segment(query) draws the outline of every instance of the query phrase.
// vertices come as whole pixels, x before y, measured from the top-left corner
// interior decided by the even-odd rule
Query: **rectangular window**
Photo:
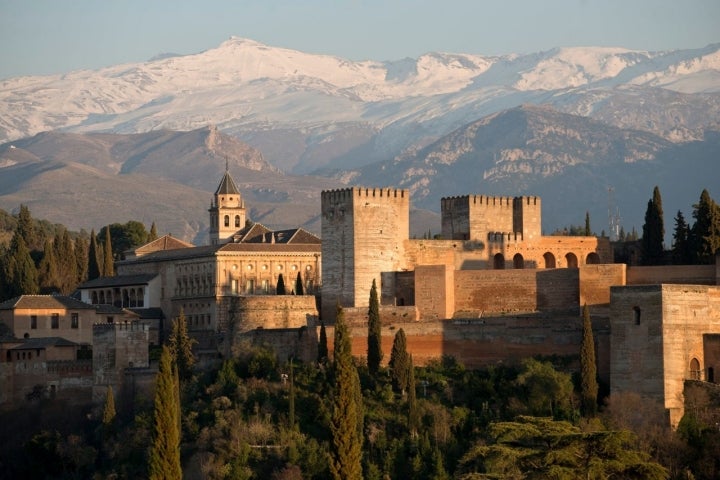
[[[269,294],[269,281],[267,280],[262,280],[262,291],[267,294],[268,292]]]
[[[77,313],[72,313],[71,316],[71,328],[76,329],[80,328],[79,327],[79,314]]]
[[[114,323],[114,318],[111,316],[106,317],[107,323],[111,324]]]
[[[231,293],[233,294],[237,294],[238,292],[238,282],[236,279],[232,279],[231,282]]]
[[[37,315],[31,315],[30,322],[30,328],[33,329],[37,329]]]
[[[59,327],[59,314],[54,313],[51,317],[51,328],[54,329],[58,329]]]
[[[248,279],[246,282],[246,293],[249,294],[254,294],[254,288],[255,282],[254,284],[254,279]]]

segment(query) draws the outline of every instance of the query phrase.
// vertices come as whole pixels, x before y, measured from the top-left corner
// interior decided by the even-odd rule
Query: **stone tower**
[[[233,234],[245,226],[246,216],[246,211],[242,197],[235,183],[230,174],[226,164],[226,170],[216,191],[213,198],[209,209],[210,219],[210,227],[209,236],[211,245],[216,245],[226,243],[230,241]]]
[[[334,320],[336,304],[346,307],[366,307],[369,302],[369,295],[373,279],[380,290],[389,288],[382,285],[382,273],[402,270],[405,266],[404,242],[409,239],[409,191],[400,189],[355,187],[341,190],[323,191],[321,197],[322,231],[322,268],[323,288],[321,312],[324,321],[331,324]]]

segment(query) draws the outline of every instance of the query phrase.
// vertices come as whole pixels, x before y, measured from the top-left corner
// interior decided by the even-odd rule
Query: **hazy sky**
[[[563,46],[616,46],[644,50],[663,50],[681,48],[697,48],[720,41],[720,0],[334,0],[208,0],[202,1],[166,0],[0,0],[0,79],[21,75],[58,73],[146,60],[160,53],[190,54],[215,47],[232,35],[249,38],[269,45],[338,56],[353,60],[394,60],[433,51],[482,54],[527,53]]]

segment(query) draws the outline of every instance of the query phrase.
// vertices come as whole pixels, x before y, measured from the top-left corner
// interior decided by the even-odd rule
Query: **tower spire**
[[[226,155],[225,157],[225,161],[226,165],[225,172],[228,173],[229,171],[228,157]]]

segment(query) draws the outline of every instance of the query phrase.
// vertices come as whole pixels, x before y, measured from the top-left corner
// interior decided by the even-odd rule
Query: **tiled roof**
[[[221,246],[218,252],[227,253],[241,252],[254,253],[262,253],[264,252],[269,254],[297,252],[321,252],[321,244],[295,244],[277,243],[273,244],[265,243],[228,243]]]
[[[155,307],[149,308],[129,308],[129,310],[138,315],[139,315],[140,319],[160,319],[164,318],[164,314],[161,308]]]
[[[88,304],[67,296],[57,295],[22,295],[0,303],[0,310],[29,309],[51,309],[56,308],[79,309],[94,309],[94,306]]]
[[[168,234],[161,237],[153,241],[134,249],[135,255],[145,254],[156,251],[169,250],[194,247],[193,244],[180,240]]]
[[[129,259],[116,262],[118,265],[171,260],[178,260],[212,256],[216,251],[220,249],[221,245],[209,245],[207,246],[203,246],[170,250],[156,251],[139,257],[134,259]]]
[[[108,304],[100,304],[94,306],[96,310],[96,313],[103,314],[119,314],[117,315],[125,314],[129,314],[131,315],[136,313],[128,308],[123,308]]]
[[[39,349],[46,348],[50,346],[66,347],[67,346],[76,346],[80,344],[61,337],[38,337],[36,338],[29,338],[24,340],[23,344],[11,348],[10,350],[16,350]]]
[[[122,275],[110,277],[101,277],[85,282],[77,288],[82,289],[104,287],[115,287],[137,285],[146,285],[158,275],[156,274],[138,274],[134,275]]]
[[[237,239],[234,243],[253,243],[276,244],[321,244],[320,238],[309,232],[301,228],[290,229],[273,231],[263,225],[257,223],[240,231],[233,236]]]
[[[215,193],[215,195],[235,194],[239,194],[239,191],[234,181],[230,175],[228,171],[226,171]]]

